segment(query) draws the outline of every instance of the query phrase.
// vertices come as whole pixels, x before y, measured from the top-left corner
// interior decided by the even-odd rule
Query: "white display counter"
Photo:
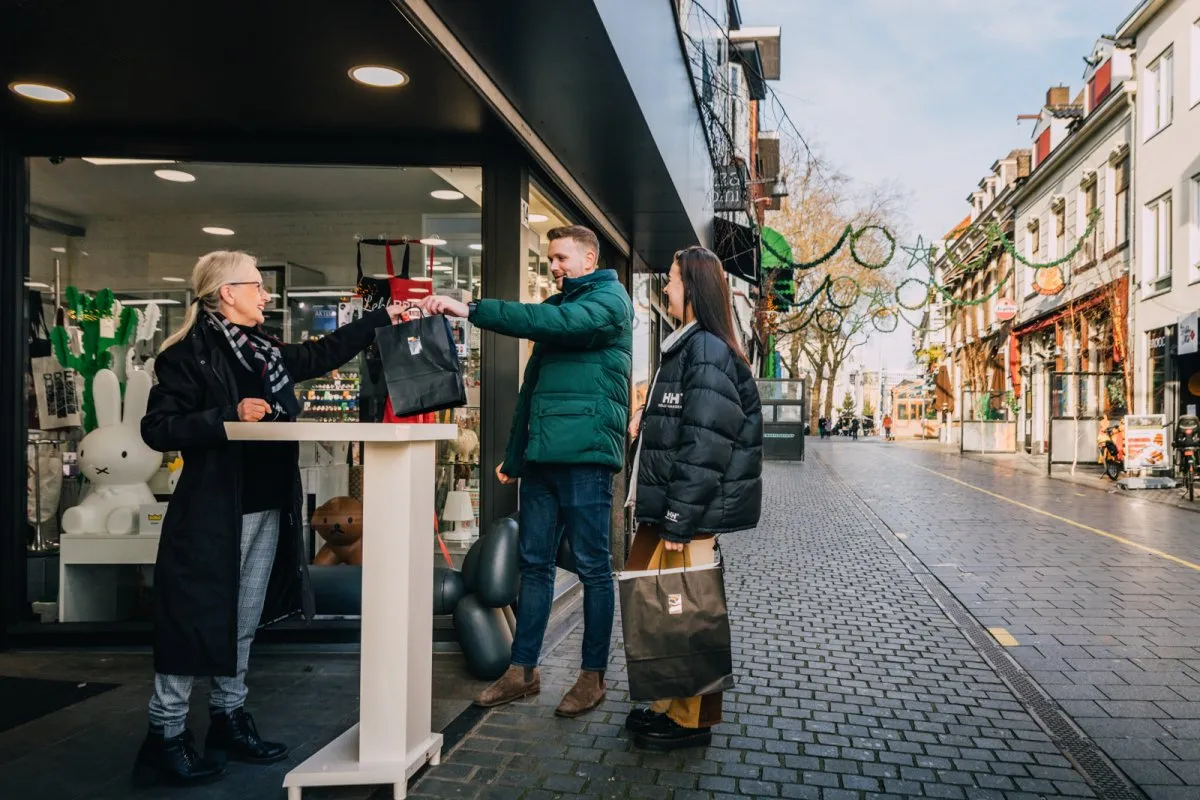
[[[292,423],[226,423],[230,440],[257,441],[330,441],[364,442],[362,607],[361,628],[360,721],[284,777],[290,800],[299,800],[303,787],[392,784],[395,799],[406,797],[408,779],[425,763],[439,764],[443,736],[431,730],[432,690],[433,570],[434,481],[437,441],[457,438],[457,426],[448,424]]]

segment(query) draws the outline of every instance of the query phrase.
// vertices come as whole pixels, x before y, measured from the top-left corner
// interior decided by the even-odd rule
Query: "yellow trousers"
[[[698,536],[685,546],[685,551],[666,551],[657,527],[643,524],[637,528],[625,569],[629,570],[666,569],[709,564],[715,560],[714,551],[715,539],[711,536]],[[658,713],[665,713],[678,725],[689,728],[710,727],[720,722],[723,696],[720,691],[712,694],[687,698],[663,699],[652,704],[651,709]]]

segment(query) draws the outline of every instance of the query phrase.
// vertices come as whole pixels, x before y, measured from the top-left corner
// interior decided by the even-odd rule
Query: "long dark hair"
[[[684,307],[690,304],[697,323],[702,328],[722,340],[739,359],[749,364],[738,339],[732,313],[732,297],[720,259],[711,251],[701,246],[693,246],[677,252],[675,256],[684,288]]]

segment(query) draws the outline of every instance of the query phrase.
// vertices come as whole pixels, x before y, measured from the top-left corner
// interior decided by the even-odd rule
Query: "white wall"
[[[1200,18],[1200,0],[1173,0],[1137,34],[1137,77],[1139,86],[1136,154],[1134,163],[1135,207],[1135,238],[1138,280],[1143,279],[1146,262],[1145,246],[1152,240],[1147,234],[1145,204],[1169,192],[1172,196],[1172,285],[1169,292],[1152,297],[1147,286],[1139,283],[1135,290],[1137,335],[1131,343],[1138,353],[1136,410],[1147,411],[1149,377],[1147,363],[1149,331],[1176,324],[1180,316],[1200,308],[1200,273],[1192,267],[1200,256],[1200,233],[1193,224],[1197,217],[1191,179],[1200,174],[1200,70],[1196,65],[1200,55],[1195,24]],[[1173,48],[1174,109],[1173,121],[1156,134],[1146,128],[1147,88],[1147,67],[1169,48]]]

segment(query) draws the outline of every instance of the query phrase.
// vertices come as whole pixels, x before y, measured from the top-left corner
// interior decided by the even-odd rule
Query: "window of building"
[[[1130,200],[1129,189],[1130,167],[1130,158],[1126,155],[1112,167],[1112,177],[1114,185],[1114,206],[1113,210],[1114,230],[1113,247],[1127,243],[1129,234]]]
[[[1055,235],[1054,244],[1054,250],[1051,256],[1055,259],[1062,258],[1069,248],[1066,246],[1066,214],[1065,203],[1060,203],[1054,210]]]
[[[1200,173],[1192,177],[1191,186],[1192,200],[1190,204],[1191,208],[1190,243],[1190,269],[1189,282],[1200,281]]]
[[[1171,265],[1172,237],[1171,196],[1170,192],[1146,205],[1144,248],[1143,254],[1145,267],[1143,277],[1148,289],[1152,291],[1169,288],[1172,270]]]
[[[1148,139],[1172,123],[1174,110],[1173,95],[1173,51],[1169,49],[1146,67],[1145,75],[1145,118],[1144,123]]]
[[[1081,187],[1079,207],[1079,217],[1077,221],[1077,228],[1081,233],[1087,230],[1091,217],[1097,206],[1098,178],[1093,174],[1089,181]],[[1092,234],[1087,237],[1083,244],[1082,266],[1092,265],[1098,254],[1097,244],[1099,237],[1099,231],[1103,230],[1100,219],[1092,229]]]
[[[1193,23],[1191,42],[1191,59],[1190,82],[1191,102],[1193,106],[1200,104],[1200,18]]]

